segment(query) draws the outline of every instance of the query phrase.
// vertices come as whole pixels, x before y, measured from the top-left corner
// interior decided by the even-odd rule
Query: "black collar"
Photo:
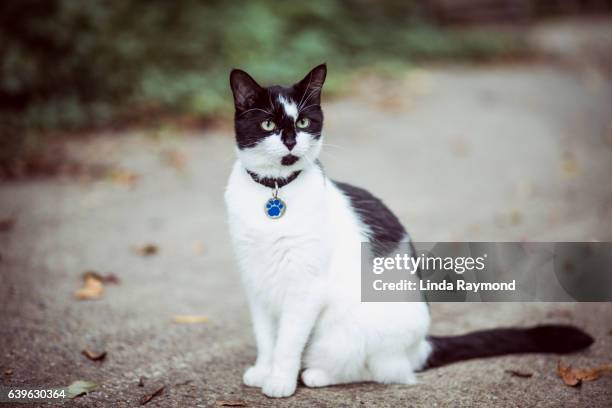
[[[266,177],[262,178],[255,173],[249,170],[246,170],[253,180],[258,183],[262,185],[270,188],[274,188],[278,187],[279,189],[290,183],[296,179],[301,172],[301,169],[294,172],[286,178],[276,178]]]

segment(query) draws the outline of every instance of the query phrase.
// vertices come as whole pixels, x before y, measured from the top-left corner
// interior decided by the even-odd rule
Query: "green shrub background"
[[[129,118],[140,117],[145,124],[153,112],[192,115],[200,119],[229,114],[231,101],[227,79],[231,67],[243,67],[264,83],[292,81],[304,75],[310,67],[325,61],[333,67],[327,89],[333,92],[344,77],[360,66],[391,67],[421,59],[478,59],[507,52],[517,45],[513,40],[484,32],[456,34],[439,29],[428,22],[417,1],[317,0],[290,2],[267,0],[238,1],[92,0],[21,0],[0,2],[0,100],[4,153],[12,156],[29,133],[53,130],[71,130],[113,124]]]

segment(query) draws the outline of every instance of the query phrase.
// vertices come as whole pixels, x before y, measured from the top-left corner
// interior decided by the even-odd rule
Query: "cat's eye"
[[[266,131],[271,131],[275,129],[276,128],[276,124],[272,121],[270,120],[266,120],[262,122],[261,123],[261,128]]]
[[[307,128],[310,124],[310,120],[307,118],[300,118],[296,123],[297,127],[300,128]]]

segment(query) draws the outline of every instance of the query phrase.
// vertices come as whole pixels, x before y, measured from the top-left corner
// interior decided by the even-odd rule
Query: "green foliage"
[[[227,81],[228,72],[233,67],[245,68],[263,83],[282,83],[300,78],[314,65],[326,61],[332,68],[327,90],[333,92],[347,72],[355,68],[384,62],[405,63],[421,58],[476,58],[506,52],[509,42],[487,34],[472,35],[447,33],[426,24],[416,1],[333,0],[313,0],[305,2],[283,2],[271,0],[232,1],[94,0],[21,0],[0,3],[0,56],[0,92],[3,132],[21,133],[27,130],[74,129],[111,123],[115,120],[157,111],[181,113],[204,117],[230,113],[231,99]]]

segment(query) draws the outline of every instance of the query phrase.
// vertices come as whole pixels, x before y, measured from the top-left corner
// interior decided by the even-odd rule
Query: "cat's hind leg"
[[[308,368],[302,372],[301,377],[303,383],[308,387],[323,387],[331,385],[338,383],[336,378],[329,372],[324,369],[314,368]]]
[[[409,385],[416,384],[417,381],[411,359],[403,352],[380,351],[373,354],[368,357],[368,367],[373,381],[388,384],[404,384]]]
[[[331,370],[328,370],[320,368],[307,368],[302,372],[301,377],[303,383],[308,387],[323,387],[348,383],[372,381],[372,378],[370,374],[365,368],[360,370],[349,373],[344,373],[340,374]]]
[[[349,325],[326,325],[314,335],[304,355],[304,370],[301,375],[302,382],[309,387],[322,387],[345,383],[371,381],[369,374],[365,366],[365,350],[364,337],[355,332]]]
[[[415,371],[419,371],[423,369],[432,350],[431,344],[425,339],[423,339],[413,346],[409,348],[408,352],[408,356],[410,360],[412,366]]]

